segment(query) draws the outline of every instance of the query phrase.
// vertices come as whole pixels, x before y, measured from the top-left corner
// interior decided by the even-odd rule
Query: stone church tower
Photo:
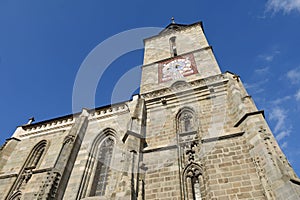
[[[294,200],[300,199],[300,181],[282,152],[264,118],[264,112],[257,109],[251,97],[245,89],[238,75],[230,72],[222,73],[214,56],[212,48],[207,42],[201,22],[188,25],[177,24],[173,21],[159,34],[144,40],[145,48],[140,94],[133,96],[132,100],[94,109],[83,109],[82,112],[36,123],[30,123],[18,127],[14,134],[2,147],[0,153],[0,199],[11,200],[55,199],[74,200],[85,199],[158,200],[262,199],[271,200],[275,199]]]

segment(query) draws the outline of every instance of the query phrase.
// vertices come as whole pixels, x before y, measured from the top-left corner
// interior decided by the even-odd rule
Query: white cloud
[[[296,100],[299,101],[300,101],[300,88],[295,95]]]
[[[255,83],[244,83],[244,88],[245,86],[246,90],[252,91],[251,93],[252,95],[255,94],[261,93],[265,91],[265,89],[263,88],[259,88],[259,85]]]
[[[281,131],[280,133],[276,135],[276,139],[279,141],[286,137],[290,135],[290,130],[284,130],[286,131]]]
[[[265,61],[269,62],[273,61],[274,57],[274,55],[259,55],[258,58]]]
[[[264,88],[263,85],[267,83],[269,80],[270,79],[265,79],[265,80],[253,83],[244,83],[244,88],[245,86],[246,90],[251,90],[252,95],[253,94],[255,94],[259,93],[264,92]]]
[[[292,84],[296,84],[300,82],[300,67],[296,68],[295,68],[291,70],[286,73],[287,78],[291,81]]]
[[[262,88],[260,87],[269,81],[269,79],[266,79],[258,82],[252,83],[244,83],[244,87],[247,89],[253,89]]]
[[[279,11],[283,11],[285,13],[289,13],[294,10],[300,12],[300,0],[268,0],[266,4],[266,7],[268,11],[279,12]]]
[[[269,67],[263,67],[256,69],[254,72],[259,75],[261,75],[265,74],[269,72]]]
[[[286,114],[285,110],[279,107],[276,107],[271,111],[270,116],[270,120],[278,121],[276,123],[274,132],[276,133],[277,132],[284,129],[285,127]]]
[[[279,51],[275,49],[273,49],[272,52],[266,54],[262,54],[258,55],[258,58],[264,61],[269,62],[273,61],[273,59],[274,59],[276,55],[280,54],[280,51]]]
[[[276,139],[279,141],[290,135],[291,131],[291,128],[287,128],[287,124],[286,120],[287,116],[287,111],[282,108],[278,107],[273,108],[273,109],[270,114],[270,120],[276,121],[276,123],[275,127],[274,132],[276,135]]]
[[[265,59],[265,60],[269,62],[273,60],[274,58],[274,56],[272,55],[268,55],[270,56],[266,56]]]
[[[282,143],[281,148],[284,149],[288,147],[288,143],[285,141],[286,142]]]
[[[271,101],[271,104],[276,105],[280,104],[286,101],[291,99],[292,97],[288,95],[289,96],[285,96],[281,98],[276,99],[273,101]]]

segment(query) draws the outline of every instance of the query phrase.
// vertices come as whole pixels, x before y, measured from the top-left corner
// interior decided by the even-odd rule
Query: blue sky
[[[266,117],[279,143],[296,171],[300,175],[300,146],[299,142],[300,120],[299,112],[300,108],[300,26],[300,2],[296,0],[253,0],[249,1],[233,0],[222,1],[212,0],[162,1],[154,0],[150,1],[136,0],[121,1],[77,0],[44,1],[36,0],[0,0],[0,89],[1,93],[0,104],[0,144],[11,136],[17,126],[26,123],[28,119],[33,116],[39,121],[72,113],[72,94],[73,86],[78,69],[85,58],[99,43],[116,34],[126,30],[142,27],[164,27],[170,23],[170,18],[174,15],[176,22],[186,24],[203,21],[206,35],[213,48],[222,71],[231,71],[240,75],[249,93],[256,102],[258,109],[264,109]],[[99,83],[95,100],[97,106],[110,104],[111,92],[119,78],[133,66],[142,65],[142,50],[137,50],[122,56],[112,63]]]

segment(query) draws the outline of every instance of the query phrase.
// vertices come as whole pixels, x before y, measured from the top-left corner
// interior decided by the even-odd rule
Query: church
[[[0,149],[0,200],[48,200],[53,199],[62,200],[91,200],[95,199],[124,200],[234,200],[238,199],[293,200],[300,200],[300,181],[280,148],[265,119],[263,110],[258,110],[253,100],[244,87],[241,79],[237,74],[227,71],[222,73],[213,51],[205,36],[202,21],[191,24],[178,24],[173,21],[158,34],[144,40],[144,59],[141,76],[140,93],[128,101],[91,109],[84,109],[80,112],[35,123],[31,120],[25,125],[19,126],[14,133]]]

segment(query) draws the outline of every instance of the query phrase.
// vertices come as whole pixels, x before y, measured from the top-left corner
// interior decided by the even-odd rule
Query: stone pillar
[[[62,199],[72,170],[79,150],[88,125],[88,114],[87,110],[84,109],[81,114],[76,121],[74,125],[65,139],[64,142],[62,150],[55,165],[55,169],[59,171],[62,175],[61,182],[60,180],[59,186],[60,190],[57,194],[57,199]]]

